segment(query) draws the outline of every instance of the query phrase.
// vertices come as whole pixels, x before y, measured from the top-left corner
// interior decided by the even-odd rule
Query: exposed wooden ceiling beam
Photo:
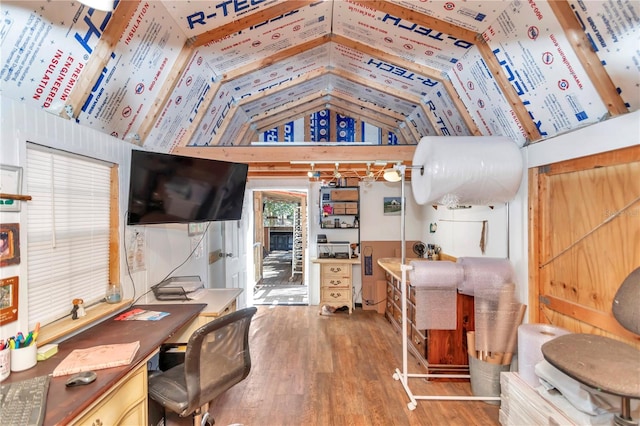
[[[373,161],[380,160],[411,161],[416,147],[415,145],[371,145],[355,143],[351,144],[320,144],[312,146],[291,146],[283,147],[261,146],[237,147],[212,146],[206,147],[177,147],[173,150],[174,154],[200,158],[204,158],[255,164],[275,162],[288,164],[292,161],[317,162],[326,162]]]
[[[378,145],[325,144],[310,146],[288,146],[284,147],[260,146],[224,147],[220,146],[202,147],[176,147],[172,153],[187,156],[245,163],[249,165],[249,178],[294,178],[306,177],[306,173],[310,170],[310,164],[314,162],[314,168],[318,170],[332,171],[335,163],[340,163],[340,169],[363,175],[366,170],[366,162],[374,163],[381,160],[389,162],[399,161],[406,165],[411,165],[416,145]]]

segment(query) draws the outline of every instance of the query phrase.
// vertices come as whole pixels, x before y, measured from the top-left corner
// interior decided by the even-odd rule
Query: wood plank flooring
[[[416,409],[411,411],[406,407],[409,400],[400,381],[392,379],[393,371],[402,365],[401,337],[381,315],[375,312],[356,309],[351,316],[342,312],[329,316],[321,316],[319,306],[260,306],[250,328],[250,341],[253,366],[249,377],[213,402],[209,410],[218,425],[242,424],[246,426],[315,425],[498,425],[498,406],[479,401],[419,401]],[[410,379],[410,388],[415,395],[470,395],[469,382],[441,382]],[[423,373],[410,355],[410,372]]]

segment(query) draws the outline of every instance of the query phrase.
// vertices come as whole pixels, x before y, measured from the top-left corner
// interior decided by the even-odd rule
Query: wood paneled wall
[[[529,269],[529,323],[549,323],[576,332],[600,334],[619,339],[640,348],[640,337],[622,328],[611,314],[612,301],[618,288],[630,272],[640,266],[640,145],[541,167],[529,171],[530,262]]]

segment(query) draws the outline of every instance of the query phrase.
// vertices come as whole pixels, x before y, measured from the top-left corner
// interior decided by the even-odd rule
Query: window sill
[[[40,330],[37,341],[38,346],[56,341],[63,340],[69,335],[77,331],[105,318],[114,313],[127,307],[131,304],[132,300],[125,300],[116,304],[101,303],[86,309],[86,315],[73,321],[70,316],[54,322],[42,327]]]

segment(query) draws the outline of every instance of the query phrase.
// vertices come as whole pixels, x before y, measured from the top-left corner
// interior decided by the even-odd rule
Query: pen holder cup
[[[15,349],[11,349],[10,363],[11,367],[11,371],[16,372],[26,370],[36,365],[37,361],[37,348],[36,344],[32,344],[23,348]]]
[[[11,352],[8,346],[6,349],[0,350],[0,382],[7,378],[10,374],[10,366]]]

